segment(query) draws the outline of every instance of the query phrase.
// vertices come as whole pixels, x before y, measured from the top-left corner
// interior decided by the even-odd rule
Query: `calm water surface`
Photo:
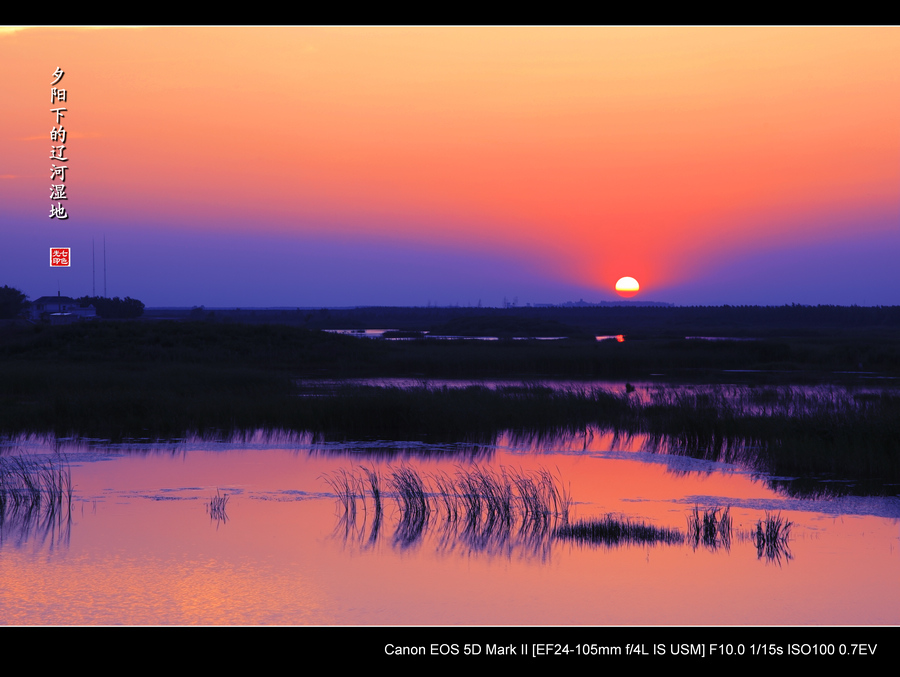
[[[625,442],[588,430],[586,435],[541,442],[504,438],[491,447],[385,442],[315,443],[309,437],[255,438],[231,443],[188,441],[157,446],[18,440],[2,445],[4,457],[40,457],[62,452],[70,462],[75,497],[70,519],[6,510],[0,536],[0,620],[10,624],[737,624],[900,624],[900,498],[795,499],[772,488],[766,478],[733,466],[640,451],[641,439]],[[698,544],[600,546],[562,541],[548,532],[530,538],[515,526],[473,534],[435,514],[413,534],[404,528],[395,500],[386,496],[380,524],[360,505],[355,519],[349,519],[324,478],[342,471],[355,472],[362,465],[388,476],[396,468],[410,467],[426,478],[442,472],[449,476],[477,467],[487,470],[514,469],[523,474],[545,468],[561,479],[574,500],[569,521],[611,515],[684,531],[692,507],[730,506],[734,533],[729,547]],[[768,511],[793,522],[789,542],[772,557],[759,553],[749,533]],[[209,503],[218,493],[229,497],[223,514],[210,514]]]

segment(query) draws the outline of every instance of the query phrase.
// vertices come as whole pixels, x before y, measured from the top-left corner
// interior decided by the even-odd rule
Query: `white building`
[[[31,302],[30,318],[35,321],[40,320],[45,313],[50,316],[51,324],[63,324],[74,321],[96,317],[96,310],[92,304],[82,309],[74,299],[68,297],[58,296],[43,296]]]

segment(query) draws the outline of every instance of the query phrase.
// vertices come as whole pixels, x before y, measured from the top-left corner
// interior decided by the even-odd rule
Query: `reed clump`
[[[23,510],[70,511],[73,493],[70,468],[63,458],[55,461],[52,459],[42,460],[16,456],[14,457],[0,457],[0,513]]]
[[[730,549],[734,530],[730,508],[694,506],[687,516],[687,529],[658,527],[644,522],[608,514],[602,518],[569,522],[572,496],[562,481],[545,468],[529,472],[508,468],[496,469],[475,465],[453,473],[441,472],[424,475],[409,466],[389,467],[384,474],[375,469],[362,466],[355,470],[340,469],[323,477],[340,506],[340,518],[347,537],[353,532],[370,545],[377,541],[382,524],[385,500],[389,498],[396,502],[398,516],[393,537],[394,546],[405,548],[413,547],[421,542],[429,528],[438,526],[440,549],[448,551],[463,543],[472,551],[507,555],[517,548],[546,558],[555,539],[602,546],[647,545],[660,544],[702,546],[710,550]],[[777,515],[766,514],[753,532],[737,534],[741,542],[751,541],[760,557],[772,561],[790,559],[789,542],[792,523]],[[360,514],[364,516],[361,526],[357,520]],[[369,515],[372,519],[366,535]]]
[[[220,522],[225,522],[228,520],[226,509],[229,499],[229,495],[226,493],[221,495],[218,488],[215,496],[211,497],[206,506],[211,519]]]
[[[498,470],[476,465],[468,469],[460,468],[454,476],[443,473],[424,476],[409,466],[390,468],[385,478],[375,469],[361,467],[356,471],[341,469],[323,477],[342,507],[342,513],[356,515],[358,500],[365,510],[370,503],[374,512],[382,512],[385,493],[381,487],[386,486],[388,494],[395,499],[399,513],[419,520],[436,513],[448,521],[460,520],[477,523],[545,522],[551,519],[567,520],[572,500],[561,480],[545,469],[528,472],[521,470],[502,468]]]
[[[365,487],[359,475],[342,468],[336,472],[324,475],[323,479],[331,488],[333,493],[342,509],[342,515],[349,521],[355,521],[357,513],[357,501],[362,501],[365,508]],[[379,491],[374,497],[378,510],[381,511],[381,496]]]
[[[341,469],[324,477],[339,502],[342,523],[355,524],[360,511],[374,516],[369,541],[373,541],[380,526],[385,496],[395,500],[399,517],[394,537],[395,544],[406,547],[419,541],[431,524],[440,521],[447,531],[476,549],[485,550],[507,545],[513,540],[538,548],[556,525],[567,523],[572,500],[563,482],[546,469],[529,472],[505,468],[497,470],[475,465],[469,468],[459,468],[455,474],[441,473],[423,475],[409,466],[391,467],[383,477],[377,470],[362,467],[355,471]]]
[[[685,535],[677,529],[662,528],[641,522],[616,517],[608,514],[599,520],[585,520],[562,526],[555,530],[554,535],[561,539],[610,546],[628,545],[679,544],[685,542]]]
[[[706,508],[701,510],[699,506],[695,506],[687,518],[687,539],[695,548],[701,544],[711,549],[716,549],[720,547],[730,548],[732,537],[732,520],[729,507],[722,509],[715,507]]]
[[[69,465],[64,458],[50,459],[33,459],[19,456],[15,457],[0,457],[0,545],[10,539],[21,545],[35,537],[41,542],[49,541],[52,546],[68,543],[71,528],[73,489]]]
[[[781,513],[773,514],[766,512],[764,519],[758,521],[755,529],[751,536],[756,547],[758,558],[780,563],[782,559],[792,560],[789,544],[790,535],[793,523],[782,517]]]
[[[401,517],[394,537],[395,543],[402,545],[410,545],[417,542],[427,527],[433,511],[433,507],[431,497],[420,475],[412,469],[404,466],[390,470],[391,482],[397,502]],[[381,509],[375,496],[371,497],[377,509]]]

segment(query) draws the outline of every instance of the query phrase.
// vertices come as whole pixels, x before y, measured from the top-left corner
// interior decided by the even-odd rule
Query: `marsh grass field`
[[[890,389],[860,389],[834,386],[658,386],[641,392],[617,392],[597,385],[561,389],[535,383],[491,387],[480,385],[406,387],[363,385],[323,388],[321,393],[299,396],[292,380],[256,371],[216,370],[188,365],[154,367],[135,370],[72,364],[61,379],[52,368],[27,369],[22,366],[5,368],[0,428],[5,435],[51,431],[60,437],[161,440],[195,435],[215,439],[257,429],[316,433],[326,439],[398,439],[492,444],[506,430],[533,437],[574,432],[594,426],[622,437],[647,435],[648,449],[743,465],[776,475],[824,475],[882,484],[900,483],[900,394]]]

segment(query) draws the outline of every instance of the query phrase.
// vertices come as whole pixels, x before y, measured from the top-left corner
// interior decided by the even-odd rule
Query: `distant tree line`
[[[139,317],[143,314],[145,306],[143,302],[129,297],[122,299],[117,297],[109,298],[94,296],[84,296],[74,300],[82,307],[93,305],[99,317],[113,319],[126,319]],[[5,285],[0,290],[0,319],[11,319],[20,316],[29,305],[26,294],[18,289]]]
[[[93,305],[97,313],[101,318],[116,319],[126,319],[139,317],[143,314],[145,306],[143,302],[129,297],[122,299],[117,297],[109,298],[94,296],[84,296],[74,300],[82,307]]]
[[[17,317],[24,309],[26,304],[26,295],[19,290],[8,286],[5,286],[0,289],[0,319],[9,319]]]

